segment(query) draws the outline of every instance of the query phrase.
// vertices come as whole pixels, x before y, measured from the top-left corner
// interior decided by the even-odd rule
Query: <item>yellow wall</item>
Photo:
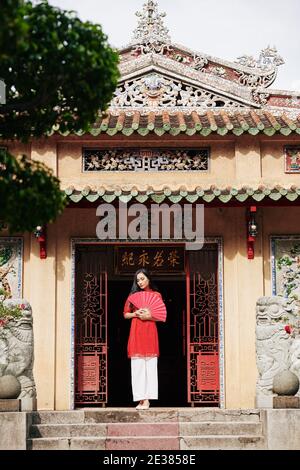
[[[205,209],[205,236],[222,236],[224,243],[224,267],[225,373],[225,395],[227,408],[254,408],[256,374],[255,353],[255,304],[258,297],[271,294],[270,271],[269,235],[283,233],[299,233],[298,221],[300,216],[300,208],[293,208],[290,222],[284,227],[282,221],[287,208],[261,208],[258,215],[260,234],[255,244],[255,260],[247,260],[245,231],[245,210],[241,208],[223,208]],[[62,410],[70,408],[71,344],[71,282],[70,243],[71,237],[95,238],[96,217],[94,209],[68,209],[48,233],[48,260],[40,260],[38,256],[38,243],[31,239],[31,254],[30,259],[25,260],[25,272],[24,289],[25,295],[31,302],[34,314],[35,348],[35,375],[38,391],[38,405],[40,409],[58,409]]]
[[[231,136],[208,138],[197,136],[188,137],[184,136],[171,137],[167,135],[154,139],[138,137],[124,138],[109,137],[101,134],[98,138],[64,138],[58,136],[34,142],[26,145],[14,144],[8,144],[9,150],[13,153],[18,155],[25,153],[33,158],[45,162],[60,179],[63,187],[73,186],[80,190],[88,185],[95,189],[101,185],[129,187],[137,184],[141,186],[151,185],[158,189],[166,185],[177,188],[184,184],[188,188],[213,185],[222,187],[226,186],[257,185],[264,183],[271,185],[281,184],[285,185],[300,184],[300,174],[285,174],[284,169],[284,145],[300,144],[300,136],[285,137],[276,135],[272,137],[244,135],[240,137]],[[82,148],[139,147],[145,148],[162,147],[174,147],[174,145],[185,148],[192,147],[211,147],[211,160],[210,169],[208,173],[186,172],[101,172],[101,178],[99,172],[82,172]]]
[[[225,339],[225,395],[227,408],[251,408],[255,406],[256,367],[255,362],[255,302],[260,295],[271,295],[269,235],[274,234],[299,234],[300,208],[268,207],[258,209],[259,234],[255,246],[255,260],[247,260],[245,208],[235,208],[224,205],[220,208],[207,208],[205,212],[205,236],[223,236],[224,244],[224,305]],[[95,237],[96,220],[95,209],[67,209],[55,224],[49,225],[47,246],[48,256],[46,260],[39,260],[39,247],[37,241],[28,235],[24,236],[24,296],[32,304],[34,315],[35,353],[35,365],[34,370],[37,387],[39,409],[70,409],[71,341],[71,264],[70,241],[72,237]],[[167,184],[172,186],[218,184],[226,185],[253,184],[274,182],[285,185],[300,184],[300,175],[284,175],[283,146],[295,139],[247,137],[218,139],[212,140],[192,139],[195,146],[210,146],[212,154],[211,172],[207,175],[171,173],[138,174],[139,184],[151,184],[155,187]],[[137,183],[137,175],[133,173],[81,173],[81,146],[96,146],[99,142],[58,141],[53,139],[22,147],[9,147],[14,153],[31,152],[32,157],[46,162],[61,179],[64,187],[82,185],[99,186],[103,184],[118,185],[131,185]],[[130,146],[151,146],[153,142],[130,142]],[[163,145],[174,145],[174,140],[163,139]],[[181,145],[191,145],[191,141],[179,140]],[[113,143],[121,147],[121,142]],[[101,144],[109,145],[100,139]]]

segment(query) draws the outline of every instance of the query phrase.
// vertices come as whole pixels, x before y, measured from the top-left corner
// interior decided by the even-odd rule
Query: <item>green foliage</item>
[[[300,244],[295,244],[291,249],[291,254],[292,256],[296,256],[300,254]]]
[[[22,311],[18,306],[12,307],[7,308],[9,307],[4,306],[2,302],[0,302],[0,326],[3,325],[3,321],[7,322],[12,320],[16,320],[22,317]]]
[[[291,266],[293,263],[289,256],[281,256],[277,261],[277,265],[279,270],[281,270],[283,266]]]
[[[0,249],[0,267],[4,265],[9,261],[11,257],[13,252],[12,248],[8,246],[9,247],[4,247]],[[0,291],[0,295],[2,295],[1,292],[1,288]]]
[[[0,51],[1,77],[7,86],[6,104],[0,106],[0,137],[4,138],[26,140],[32,136],[39,137],[51,131],[54,126],[63,132],[70,131],[87,130],[96,119],[100,110],[105,110],[116,87],[119,74],[117,66],[119,57],[109,46],[100,26],[79,20],[73,12],[67,12],[54,7],[43,1],[37,4],[24,0],[2,0],[0,20]]]
[[[3,301],[0,300],[0,326],[5,326],[5,324],[9,321],[18,319],[22,317],[22,309],[18,306],[11,307],[7,307],[3,305]],[[0,297],[6,298],[7,297],[7,293],[4,289],[0,289]]]
[[[63,132],[85,130],[96,120],[100,111],[105,110],[116,87],[119,75],[118,68],[118,55],[109,46],[100,26],[80,21],[73,12],[67,12],[51,6],[45,0],[34,4],[28,0],[1,0],[0,29],[0,78],[6,83],[6,104],[0,105],[0,140],[15,139],[26,141],[33,137],[40,137],[58,128]],[[11,232],[33,230],[38,225],[43,225],[54,220],[62,211],[65,205],[65,198],[59,187],[59,181],[45,165],[23,158],[17,159],[5,151],[0,151],[0,223],[8,224]]]
[[[66,200],[64,195],[60,189],[59,181],[43,163],[29,160],[24,156],[18,160],[5,151],[0,149],[0,220],[8,224],[11,232],[33,231],[37,225],[43,225],[54,220],[63,210],[66,204]]]

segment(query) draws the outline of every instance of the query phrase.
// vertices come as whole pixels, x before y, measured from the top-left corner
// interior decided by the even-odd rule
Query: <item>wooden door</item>
[[[107,256],[105,247],[83,245],[76,248],[75,276],[75,406],[100,405],[104,406],[107,401]]]
[[[218,406],[220,401],[219,380],[219,326],[218,291],[218,244],[206,244],[202,250],[188,252],[187,261],[187,361],[188,383],[188,402],[193,404]]]

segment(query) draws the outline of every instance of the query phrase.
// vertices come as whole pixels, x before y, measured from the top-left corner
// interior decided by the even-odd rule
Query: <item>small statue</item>
[[[294,314],[291,307],[283,297],[274,296],[272,297],[262,297],[258,299],[256,309],[256,348],[257,366],[259,374],[257,382],[257,395],[273,395],[273,382],[274,376],[281,371],[289,369],[289,353],[292,342],[291,335],[286,331],[285,326],[288,321],[287,318],[292,319]]]
[[[0,375],[13,375],[18,379],[21,385],[21,392],[18,399],[29,398],[36,398],[36,389],[33,374],[33,363],[34,359],[33,352],[33,325],[32,310],[30,304],[24,299],[13,299],[7,299],[3,302],[4,306],[8,308],[17,306],[21,308],[22,312],[22,317],[17,319],[10,320],[5,326],[0,328],[0,356],[1,360]]]

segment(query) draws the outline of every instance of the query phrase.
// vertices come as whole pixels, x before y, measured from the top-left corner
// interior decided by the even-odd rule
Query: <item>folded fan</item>
[[[140,291],[130,295],[128,299],[130,303],[134,305],[138,309],[147,308],[151,311],[151,316],[156,320],[164,322],[166,321],[166,316],[167,314],[166,307],[160,295],[152,291]]]

